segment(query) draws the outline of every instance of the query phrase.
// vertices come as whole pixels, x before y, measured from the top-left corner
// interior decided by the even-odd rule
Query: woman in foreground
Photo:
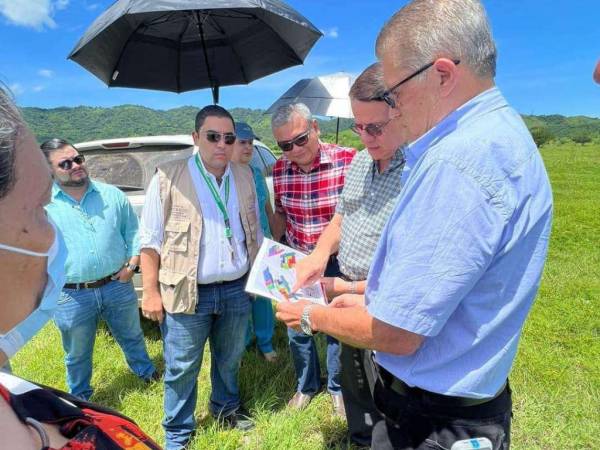
[[[50,200],[52,182],[48,165],[36,142],[6,90],[0,85],[0,367],[37,333],[52,316],[64,279],[65,244],[53,224],[48,221],[44,207]],[[91,403],[84,402],[61,391],[36,385],[6,373],[0,373],[0,448],[21,449],[113,449],[134,448],[139,450],[160,448],[129,419],[115,412]]]

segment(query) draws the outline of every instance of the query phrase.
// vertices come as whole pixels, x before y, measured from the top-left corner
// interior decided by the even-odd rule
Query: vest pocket
[[[172,308],[175,303],[176,299],[180,299],[182,289],[185,284],[186,274],[182,273],[173,272],[163,269],[159,270],[158,278],[160,285],[160,289],[162,300],[164,305],[168,305]]]
[[[165,241],[166,251],[181,252],[186,252],[188,247],[188,242],[189,230],[191,222],[189,221],[170,221],[165,226]]]

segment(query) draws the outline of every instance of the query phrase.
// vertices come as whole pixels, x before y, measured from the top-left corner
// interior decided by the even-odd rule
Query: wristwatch
[[[131,264],[127,263],[126,265],[125,263],[125,267],[129,270],[135,273],[139,273],[140,269],[140,266],[135,264]]]
[[[303,333],[309,336],[313,335],[312,327],[310,319],[310,313],[314,305],[307,305],[303,310],[300,320],[300,327]]]

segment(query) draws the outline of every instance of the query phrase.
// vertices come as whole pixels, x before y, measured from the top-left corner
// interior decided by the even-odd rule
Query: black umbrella
[[[213,93],[213,101],[218,103],[218,86],[245,84],[288,67],[302,64],[309,50],[323,34],[299,13],[281,1],[273,0],[119,0],[96,19],[83,36],[68,57],[88,70],[110,87],[128,87],[181,92],[210,87]]]

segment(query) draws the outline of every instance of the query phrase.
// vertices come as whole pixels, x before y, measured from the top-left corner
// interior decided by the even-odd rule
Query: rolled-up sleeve
[[[416,179],[408,183],[384,231],[370,271],[367,292],[368,311],[376,318],[393,326],[426,336],[436,336],[465,296],[478,281],[487,268],[500,243],[506,220],[495,205],[496,200],[469,175],[463,173],[450,163],[438,161]]]
[[[141,249],[148,248],[155,250],[159,255],[162,244],[163,236],[163,215],[162,204],[160,198],[158,174],[155,174],[147,187],[144,205],[141,216],[139,235],[139,245]]]

